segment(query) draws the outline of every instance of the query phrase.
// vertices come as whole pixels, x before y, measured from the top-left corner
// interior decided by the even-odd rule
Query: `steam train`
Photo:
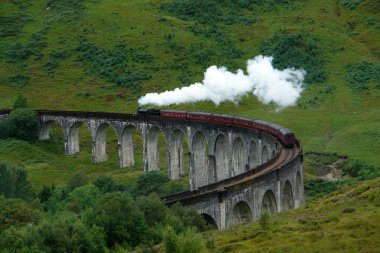
[[[148,117],[157,117],[167,119],[172,119],[194,121],[198,121],[216,123],[253,129],[270,134],[276,138],[288,148],[293,148],[296,143],[298,146],[298,140],[296,140],[295,135],[288,129],[273,123],[268,122],[261,120],[253,120],[240,117],[236,116],[232,116],[197,112],[189,112],[169,110],[149,109],[138,109],[137,113],[141,116]]]

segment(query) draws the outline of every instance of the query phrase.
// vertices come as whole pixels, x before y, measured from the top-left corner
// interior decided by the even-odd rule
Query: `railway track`
[[[214,183],[204,186],[198,188],[197,190],[191,191],[190,190],[163,197],[163,199],[167,205],[171,205],[177,202],[184,202],[211,194],[224,192],[231,188],[244,184],[250,183],[257,178],[273,171],[282,169],[285,165],[289,163],[295,159],[300,155],[302,155],[302,151],[300,147],[296,145],[290,149],[285,147],[281,144],[281,149],[278,155],[274,158],[268,162],[254,169],[233,177]]]

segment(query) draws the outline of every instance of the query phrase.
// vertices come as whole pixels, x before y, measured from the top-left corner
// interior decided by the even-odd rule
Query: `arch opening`
[[[259,164],[258,146],[255,141],[253,141],[250,143],[249,154],[249,168],[252,169],[253,169],[259,165]]]
[[[218,181],[225,179],[230,177],[229,168],[229,161],[228,156],[229,158],[228,151],[227,138],[222,134],[221,134],[217,137],[214,148],[215,158],[216,176]]]
[[[243,201],[240,201],[234,206],[233,211],[233,224],[238,224],[247,222],[252,221],[252,214],[251,209],[247,202]]]
[[[285,184],[283,191],[282,201],[281,202],[283,212],[294,208],[294,202],[293,198],[292,187],[289,181],[286,181]]]
[[[270,155],[268,147],[265,145],[264,144],[262,151],[262,163],[265,163],[270,160]]]
[[[270,214],[274,214],[277,213],[277,204],[276,199],[274,194],[271,190],[267,190],[264,195],[262,201],[262,212],[266,211],[270,213]]]
[[[42,145],[41,148],[45,149],[45,148],[49,150],[49,152],[52,152],[58,155],[62,155],[62,147],[64,147],[64,154],[68,156],[67,149],[67,145],[65,139],[65,131],[61,125],[54,121],[49,121],[41,124],[40,136],[40,140],[46,141],[50,145]]]
[[[206,185],[215,181],[215,176],[213,171],[209,170],[208,161],[208,157],[207,153],[208,147],[206,139],[202,132],[196,132],[193,138],[192,145],[192,155],[194,171],[194,175],[191,181],[191,183],[195,188]]]
[[[233,153],[232,157],[233,167],[233,175],[237,175],[243,173],[245,170],[245,158],[244,145],[242,139],[239,137],[235,139],[233,147]]]
[[[189,158],[187,141],[184,134],[181,130],[177,129],[171,133],[169,145],[170,157],[170,170],[169,174],[170,178],[174,180],[182,178],[189,173]]]
[[[148,130],[147,136],[146,151],[147,170],[150,171],[160,171],[161,168],[166,168],[166,142],[165,137],[163,133],[160,128],[156,127],[153,127]]]
[[[204,219],[206,223],[206,226],[209,228],[217,230],[218,228],[218,226],[215,220],[211,215],[204,213],[201,214],[201,215]]]

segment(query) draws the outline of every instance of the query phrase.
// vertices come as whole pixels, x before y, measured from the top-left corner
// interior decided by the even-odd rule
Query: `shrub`
[[[25,86],[29,83],[30,79],[30,77],[25,75],[21,73],[18,73],[10,77],[9,81],[15,85],[15,86],[20,87],[20,88]]]
[[[6,197],[10,197],[13,195],[14,189],[14,185],[13,181],[12,172],[4,163],[0,162],[0,195],[4,195]]]
[[[14,188],[14,196],[22,199],[27,201],[31,201],[34,197],[34,192],[33,188],[31,184],[27,179],[27,172],[25,169],[21,168],[17,168],[15,171]]]
[[[352,10],[353,9],[354,9],[365,0],[344,0],[343,3],[343,5]]]
[[[29,107],[27,103],[27,98],[20,94],[19,94],[16,99],[13,106],[13,109],[23,108],[27,108]]]
[[[201,235],[193,228],[187,228],[184,232],[184,233],[179,234],[177,242],[178,251],[176,252],[183,253],[197,253],[201,252],[206,248],[205,246],[205,242]]]
[[[348,72],[346,79],[348,84],[352,89],[357,90],[368,90],[371,83],[377,88],[380,88],[380,64],[376,64],[371,62],[364,61],[360,61],[346,66],[347,74]]]
[[[309,180],[305,180],[304,186],[307,197],[316,198],[323,196],[332,192],[336,190],[338,186],[342,185],[346,182],[344,181],[329,181],[321,179],[313,179]]]
[[[8,168],[5,164],[0,162],[0,195],[4,195],[6,197],[14,197],[22,199],[26,201],[31,201],[34,197],[34,191],[31,184],[27,178],[27,171],[22,168],[18,168],[15,170]]]
[[[5,139],[9,137],[9,130],[8,125],[6,120],[0,120],[0,139]]]
[[[84,173],[78,172],[80,173],[77,173],[71,177],[69,179],[67,183],[67,188],[70,192],[79,187],[86,185],[88,181],[87,178],[87,177]]]
[[[175,203],[171,208],[172,211],[175,216],[182,222],[184,226],[189,227],[193,227],[197,229],[199,231],[205,231],[207,227],[206,225],[206,221],[204,219],[201,215],[199,215],[197,211],[193,209],[188,209],[183,207],[180,203]]]
[[[259,223],[262,229],[264,230],[268,230],[270,225],[270,214],[266,209],[261,215],[259,221]]]
[[[165,183],[169,181],[169,179],[166,174],[160,172],[154,171],[153,171],[143,174],[139,175],[135,189],[133,191],[133,195],[136,196],[140,196],[144,195],[146,196],[152,193],[162,194],[162,192],[161,188]]]
[[[375,178],[379,176],[380,176],[380,167],[375,167],[377,166],[370,165],[363,161],[359,160],[350,160],[344,165],[343,166],[343,170],[350,173],[353,177],[355,177],[359,180],[367,180]]]
[[[106,236],[107,246],[112,247],[116,245],[116,244],[127,245],[134,247],[140,244],[146,240],[148,229],[143,213],[137,208],[132,198],[125,194],[117,193],[106,193],[101,199],[98,206],[95,210],[95,224],[104,229]]]
[[[195,229],[189,228],[184,231],[184,232],[177,235],[172,227],[168,226],[165,231],[164,240],[164,247],[166,253],[197,253],[202,252],[205,248],[205,242],[201,235],[197,233]]]
[[[324,68],[325,62],[322,53],[322,51],[314,41],[305,34],[300,33],[296,34],[290,34],[283,32],[277,32],[270,38],[262,42],[260,46],[260,52],[265,55],[273,56],[273,64],[275,68],[282,69],[290,68],[292,67],[306,70],[307,74],[305,78],[305,82],[308,83],[314,82],[319,83],[326,81],[327,77],[327,73]]]
[[[12,111],[9,115],[7,122],[9,132],[9,136],[12,137],[27,141],[36,140],[38,137],[38,132],[40,128],[40,123],[35,112],[28,108],[20,108]]]
[[[79,43],[77,50],[80,54],[78,58],[78,62],[84,62],[89,63],[89,67],[87,71],[89,74],[98,76],[104,78],[109,82],[117,86],[126,87],[130,89],[134,92],[139,92],[141,88],[141,82],[151,79],[151,76],[144,72],[136,70],[131,67],[128,67],[127,63],[129,58],[138,63],[150,63],[154,58],[150,55],[142,52],[133,48],[128,48],[124,42],[121,42],[112,49],[108,50],[100,48],[82,38]]]

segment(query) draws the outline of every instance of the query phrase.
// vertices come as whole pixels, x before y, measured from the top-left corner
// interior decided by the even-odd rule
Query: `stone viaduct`
[[[207,222],[216,228],[221,229],[231,225],[248,221],[258,219],[264,210],[275,213],[298,207],[304,203],[302,152],[299,142],[291,148],[287,148],[275,137],[263,131],[229,124],[195,120],[171,119],[147,115],[92,112],[60,111],[37,111],[41,123],[40,140],[46,140],[50,138],[51,127],[54,122],[62,127],[64,135],[64,152],[67,156],[80,152],[79,127],[83,124],[87,126],[91,134],[92,144],[92,160],[96,163],[107,161],[107,146],[106,131],[108,127],[113,128],[117,134],[119,162],[121,168],[126,168],[134,165],[134,146],[133,131],[140,131],[142,138],[144,171],[151,171],[160,170],[158,139],[159,134],[163,133],[166,145],[166,160],[168,176],[172,181],[184,177],[184,156],[188,155],[189,167],[189,186],[190,190],[165,197],[166,202],[170,205],[180,201],[185,206],[193,208],[203,215]],[[11,110],[1,110],[0,119],[6,119]],[[184,145],[187,145],[188,154],[184,154]],[[206,116],[211,114],[197,113]]]

